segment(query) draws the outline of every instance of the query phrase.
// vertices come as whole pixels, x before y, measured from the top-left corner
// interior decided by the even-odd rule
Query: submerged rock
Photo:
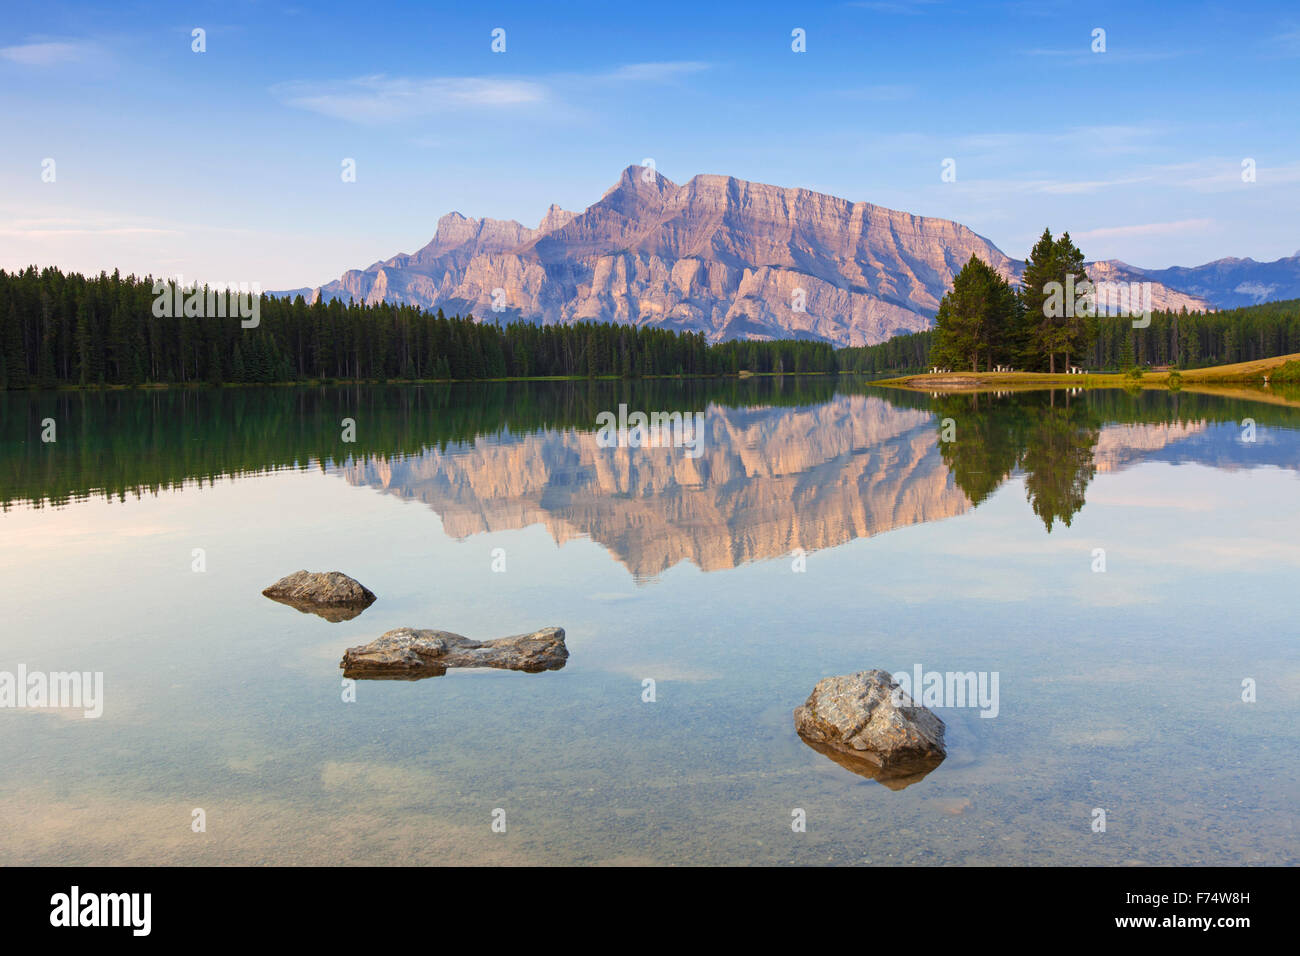
[[[354,579],[338,571],[312,573],[302,569],[281,579],[261,592],[264,596],[295,608],[304,613],[314,613],[334,623],[349,620],[356,617],[376,600],[376,596]]]
[[[854,772],[877,781],[895,790],[917,782],[942,762],[946,755],[943,721],[930,710],[913,702],[886,671],[878,669],[820,680],[804,704],[793,711],[795,728],[805,743]]]
[[[368,644],[346,649],[340,665],[345,677],[361,679],[418,679],[442,675],[451,667],[485,667],[536,672],[562,669],[568,657],[564,630],[559,627],[548,627],[530,633],[480,642],[450,632],[404,627],[387,632]]]

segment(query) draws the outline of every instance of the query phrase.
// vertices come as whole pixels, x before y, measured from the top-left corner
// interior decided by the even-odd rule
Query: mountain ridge
[[[577,213],[552,204],[535,229],[513,220],[475,219],[454,211],[440,218],[432,240],[413,253],[398,254],[319,286],[273,294],[371,303],[389,301],[503,321],[522,319],[537,322],[613,321],[703,332],[709,340],[811,338],[842,345],[874,344],[897,334],[927,329],[955,274],[974,253],[1011,281],[1018,282],[1024,265],[964,225],[795,187],[779,187],[716,174],[699,174],[680,186],[648,167],[629,166],[597,202]],[[1112,259],[1087,264],[1095,280],[1152,282],[1153,307],[1196,310],[1230,307],[1258,292],[1300,295],[1300,256],[1271,263],[1224,259],[1198,267],[1148,270]]]

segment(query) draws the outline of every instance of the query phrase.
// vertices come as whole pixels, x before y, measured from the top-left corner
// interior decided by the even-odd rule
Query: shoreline
[[[873,374],[849,371],[773,372],[744,372],[739,373],[659,374],[631,377],[615,375],[581,376],[517,376],[465,379],[441,378],[401,379],[345,379],[339,378],[294,380],[270,382],[229,382],[213,383],[204,381],[160,383],[75,385],[62,384],[49,387],[29,386],[0,390],[0,394],[31,392],[98,392],[144,390],[195,390],[229,388],[254,388],[394,385],[399,386],[475,384],[525,382],[611,382],[729,380],[742,381],[760,378],[866,376]]]
[[[1199,386],[1243,386],[1268,387],[1267,373],[1291,361],[1300,361],[1300,352],[1260,360],[1185,370],[1144,371],[1140,377],[1132,377],[1122,372],[1097,372],[1078,374],[1018,372],[952,372],[903,375],[879,380],[875,383],[883,387],[936,392],[962,392],[1009,388],[1071,388],[1186,389]]]
[[[1079,374],[1018,372],[964,372],[920,373],[875,377],[878,373],[849,370],[790,372],[754,372],[747,370],[715,374],[656,374],[631,377],[618,375],[514,376],[487,378],[356,379],[338,378],[308,379],[268,382],[148,382],[136,384],[57,385],[50,387],[29,385],[0,392],[102,392],[140,390],[191,390],[229,388],[306,387],[381,385],[410,386],[536,382],[606,382],[732,380],[736,381],[793,377],[850,377],[883,387],[913,391],[958,393],[1008,389],[1081,388],[1169,389],[1172,376],[1178,374],[1176,389],[1208,385],[1267,388],[1266,373],[1291,361],[1300,361],[1300,352],[1266,359],[1196,369],[1147,371],[1137,378],[1122,372],[1095,372]]]

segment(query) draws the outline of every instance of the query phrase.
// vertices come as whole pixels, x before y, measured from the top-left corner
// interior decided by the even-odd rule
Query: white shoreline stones
[[[374,594],[354,579],[339,571],[311,572],[300,570],[281,579],[261,592],[264,596],[295,608],[304,613],[313,613],[334,623],[353,619],[377,600]]]
[[[875,780],[892,789],[901,789],[921,779],[942,762],[946,755],[943,721],[928,709],[913,702],[886,671],[877,669],[846,675],[825,678],[818,682],[805,703],[793,711],[795,729],[807,744],[853,772]]]
[[[340,664],[346,678],[367,679],[400,679],[415,680],[442,675],[451,667],[484,667],[524,671],[532,673],[563,668],[568,656],[563,627],[548,627],[529,633],[480,642],[450,632],[404,627],[389,631],[367,644],[346,649]]]

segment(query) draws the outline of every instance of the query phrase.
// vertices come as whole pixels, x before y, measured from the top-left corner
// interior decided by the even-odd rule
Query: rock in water
[[[564,629],[557,627],[547,627],[531,633],[480,642],[450,632],[404,627],[387,632],[368,644],[347,649],[340,664],[345,677],[360,679],[404,679],[413,680],[442,675],[451,667],[485,667],[536,672],[562,669],[568,657]]]
[[[338,571],[312,573],[301,570],[281,579],[261,592],[267,597],[307,613],[314,613],[332,622],[346,621],[356,617],[376,600],[376,596],[354,579]]]
[[[796,731],[806,743],[852,771],[876,780],[895,790],[916,782],[940,764],[946,756],[943,721],[930,710],[913,702],[899,687],[888,672],[877,669],[844,676],[829,677],[819,681],[805,703],[793,712]]]

